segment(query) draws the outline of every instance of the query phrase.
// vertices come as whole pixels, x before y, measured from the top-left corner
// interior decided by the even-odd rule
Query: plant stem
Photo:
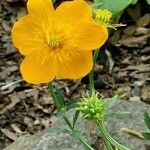
[[[89,74],[89,84],[90,90],[90,94],[91,96],[94,91],[94,70],[93,68]],[[93,58],[93,64],[95,64],[98,56],[99,50],[98,48],[97,50],[95,50]]]
[[[106,139],[108,141],[117,148],[121,150],[130,150],[124,146],[120,144],[110,136],[106,128],[104,123],[99,121],[96,122],[102,134]]]
[[[93,61],[95,64],[99,53],[99,51],[101,49],[96,49],[94,53],[93,60]]]
[[[55,105],[57,106],[58,110],[61,110],[62,107],[60,105],[59,100],[58,100],[53,87],[51,83],[49,83],[48,86],[48,88],[50,92],[53,99]],[[78,136],[75,137],[88,149],[86,150],[94,150],[84,139]],[[66,116],[63,116],[63,118],[67,125],[73,134],[75,130],[74,128],[75,122],[74,123],[73,127],[69,120]]]
[[[94,91],[94,78],[93,80],[94,76],[93,69],[89,74],[89,86],[90,90],[90,94],[91,96]]]
[[[86,150],[94,150],[87,142],[80,138],[78,138],[83,145],[86,145],[84,146],[88,149]]]
[[[110,142],[108,141],[106,140],[108,139],[103,138],[105,139],[105,143],[107,148],[107,150],[114,150]]]

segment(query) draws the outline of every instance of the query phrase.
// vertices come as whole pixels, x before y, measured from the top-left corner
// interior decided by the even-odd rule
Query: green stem
[[[63,118],[66,123],[73,133],[74,129],[68,118],[64,115]]]
[[[99,51],[101,49],[96,49],[94,53],[93,60],[95,64],[99,53]]]
[[[58,100],[54,90],[55,90],[50,82],[48,85],[48,88],[50,92],[53,99],[54,103],[57,107],[60,111],[61,110],[61,106],[60,105],[59,100]],[[87,149],[88,150],[94,150],[84,139],[80,137],[76,137]],[[63,116],[63,118],[67,125],[70,129],[72,132],[73,134],[75,130],[74,127],[73,125],[72,127],[72,125],[66,116]]]
[[[89,150],[94,150],[86,141],[80,138],[78,138],[83,145],[85,145],[85,147]]]
[[[107,150],[114,150],[111,144],[107,139],[103,137],[107,148]]]
[[[124,146],[120,144],[110,136],[106,128],[104,123],[102,122],[97,121],[97,124],[103,136],[105,136],[105,137],[107,140],[108,141],[117,148],[121,150],[130,150]]]
[[[89,74],[89,83],[90,91],[90,95],[92,95],[94,91],[94,70],[93,68]],[[95,50],[93,58],[93,64],[95,64],[98,56],[99,50],[98,48],[97,50]]]
[[[93,80],[94,76],[93,69],[89,74],[89,86],[90,90],[90,94],[91,96],[94,91],[94,78]]]

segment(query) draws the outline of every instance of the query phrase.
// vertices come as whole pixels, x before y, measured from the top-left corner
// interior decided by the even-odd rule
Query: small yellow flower
[[[95,21],[101,24],[102,25],[103,25],[110,28],[116,29],[116,27],[126,26],[124,25],[126,24],[119,23],[121,24],[114,24],[111,19],[112,19],[113,14],[109,11],[104,9],[105,10],[99,9],[97,9],[95,13]]]
[[[112,13],[107,10],[103,9],[105,10],[99,9],[97,9],[96,12],[96,16],[95,17],[96,21],[100,21],[101,23],[105,25],[106,24],[110,23],[110,21],[112,17]]]
[[[14,44],[25,57],[25,58],[21,64],[21,73],[26,81],[36,84],[42,83],[46,83],[53,80],[55,77],[73,79],[77,79],[83,77],[91,71],[93,65],[92,58],[92,50],[102,46],[108,37],[108,32],[106,27],[97,23],[92,20],[92,11],[90,7],[87,3],[82,0],[77,0],[65,2],[60,5],[55,11],[52,4],[51,0],[28,0],[27,6],[29,14],[20,19],[13,27],[12,32],[12,40]]]

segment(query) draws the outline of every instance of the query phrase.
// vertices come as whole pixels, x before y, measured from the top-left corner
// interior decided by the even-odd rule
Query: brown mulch
[[[50,126],[55,120],[54,116],[56,115],[57,111],[55,108],[47,90],[47,85],[40,85],[38,86],[29,84],[22,80],[19,70],[19,65],[22,59],[22,57],[13,46],[11,40],[11,29],[18,17],[22,16],[26,13],[24,0],[1,0],[0,3],[0,149],[2,149],[14,141],[17,137],[28,133],[32,134]],[[127,9],[121,19],[121,21],[128,25],[113,32],[109,40],[102,49],[99,55],[97,63],[95,66],[95,88],[105,97],[111,96],[115,93],[121,93],[124,100],[136,101],[137,100],[150,104],[150,85],[149,87],[150,78],[150,13],[143,4],[138,4]],[[58,80],[52,83],[65,92],[66,99],[70,99],[80,97],[81,93],[87,93],[88,77],[85,77],[81,80],[76,81],[66,80]]]

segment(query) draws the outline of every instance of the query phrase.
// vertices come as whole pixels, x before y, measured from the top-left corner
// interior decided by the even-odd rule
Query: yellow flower
[[[95,13],[95,21],[101,24],[102,25],[103,25],[107,27],[112,28],[116,30],[116,27],[126,26],[126,25],[121,23],[119,24],[114,24],[111,19],[112,19],[112,15],[113,15],[110,11],[103,9],[105,10],[99,9],[97,9]]]
[[[112,17],[112,13],[107,10],[103,9],[105,10],[99,9],[97,9],[96,12],[95,20],[100,22],[102,24],[106,25],[110,23]]]
[[[90,7],[87,3],[82,0],[77,0],[65,2],[60,5],[55,11],[52,4],[51,0],[28,0],[27,6],[29,14],[20,19],[13,27],[12,32],[12,40],[14,44],[25,57],[21,65],[20,69],[24,79],[29,82],[34,84],[45,83],[52,81],[55,77],[73,79],[77,79],[83,77],[91,71],[93,65],[92,58],[92,50],[97,48],[104,44],[108,37],[107,28],[94,22],[92,19],[92,11]]]

